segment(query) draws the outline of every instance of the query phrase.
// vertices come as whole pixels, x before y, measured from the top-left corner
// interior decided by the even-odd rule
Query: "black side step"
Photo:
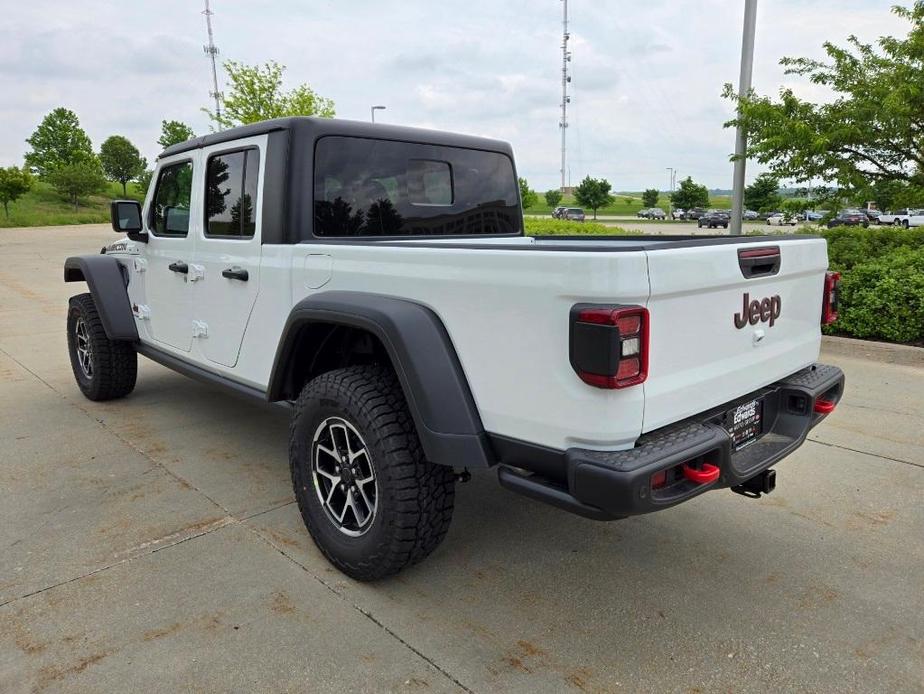
[[[563,487],[554,484],[535,474],[523,473],[514,468],[501,464],[498,468],[498,480],[503,487],[511,491],[590,519],[604,521],[620,519],[624,516],[615,516],[601,509],[583,503],[574,497]]]

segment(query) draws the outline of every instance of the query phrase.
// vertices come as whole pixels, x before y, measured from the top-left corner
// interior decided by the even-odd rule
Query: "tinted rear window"
[[[330,136],[318,140],[315,157],[314,235],[326,237],[375,236],[512,234],[522,232],[517,183],[511,160],[504,154],[470,149],[359,138]]]

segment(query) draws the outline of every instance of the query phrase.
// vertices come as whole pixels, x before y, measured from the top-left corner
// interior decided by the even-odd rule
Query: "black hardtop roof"
[[[217,144],[278,131],[296,131],[301,135],[309,135],[315,138],[327,135],[336,135],[405,141],[495,151],[513,155],[509,143],[493,139],[434,130],[348,120],[310,117],[286,117],[263,121],[198,137],[167,147],[157,158],[161,158]]]

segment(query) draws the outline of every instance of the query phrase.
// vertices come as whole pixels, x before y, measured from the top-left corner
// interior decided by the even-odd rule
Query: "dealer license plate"
[[[749,445],[759,438],[762,432],[762,419],[763,401],[759,398],[740,405],[726,412],[725,419],[725,427],[732,439],[734,451],[737,451]]]

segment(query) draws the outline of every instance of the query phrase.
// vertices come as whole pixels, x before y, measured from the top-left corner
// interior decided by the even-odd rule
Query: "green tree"
[[[778,179],[770,173],[762,173],[749,185],[745,187],[744,196],[744,205],[746,209],[761,212],[773,211],[779,209],[781,202]]]
[[[656,189],[646,189],[643,193],[642,198],[643,206],[646,208],[651,208],[656,207],[660,196],[660,191]]]
[[[613,203],[614,199],[610,194],[611,184],[604,179],[594,179],[587,175],[574,190],[575,198],[579,204],[593,210],[594,218],[596,220],[596,213],[598,208],[606,206]]]
[[[41,123],[26,141],[32,148],[25,156],[25,163],[37,172],[40,177],[45,177],[58,168],[62,166],[94,158],[90,138],[80,126],[78,118],[75,113],[60,106],[44,117]]]
[[[142,195],[142,196],[146,196],[153,176],[153,170],[146,170],[137,176],[137,180],[138,188]]]
[[[4,168],[0,168],[0,201],[3,205],[5,216],[9,217],[8,204],[16,200],[31,189],[33,182],[32,177],[26,168],[21,168],[14,166]]]
[[[537,193],[529,188],[528,181],[524,178],[520,178],[518,179],[520,191],[521,204],[523,209],[527,209],[536,203],[538,199]]]
[[[904,38],[881,37],[875,46],[851,36],[846,47],[823,43],[827,57],[823,60],[785,57],[780,61],[788,74],[806,77],[813,83],[827,88],[834,93],[821,104],[799,98],[789,89],[781,89],[777,99],[750,93],[739,100],[730,84],[725,86],[725,96],[736,102],[739,115],[726,126],[741,125],[749,136],[748,156],[768,165],[775,176],[803,182],[816,178],[832,182],[848,193],[868,186],[871,181],[901,181],[920,192],[924,190],[924,22],[924,0],[916,0],[911,7],[894,7],[892,12],[912,25]]]
[[[123,197],[127,195],[127,182],[137,178],[144,172],[147,162],[145,158],[141,157],[139,150],[124,136],[114,135],[106,139],[101,146],[99,158],[104,174],[111,179],[121,183],[123,191]]]
[[[221,115],[203,108],[210,118],[219,128],[227,128],[284,116],[310,116],[331,117],[335,115],[334,102],[317,94],[306,84],[302,84],[289,91],[284,91],[282,87],[282,77],[286,68],[273,60],[263,65],[250,66],[233,61],[226,61],[223,66],[227,74],[228,87],[227,94],[221,97]]]
[[[858,205],[865,206],[866,201],[874,201],[878,209],[884,211],[904,207],[914,207],[921,196],[920,190],[903,181],[885,180],[871,182],[865,189],[858,190],[854,198]]]
[[[812,206],[812,202],[803,198],[789,198],[781,202],[782,211],[791,216],[794,216],[802,214]]]
[[[678,189],[671,194],[670,198],[674,207],[686,210],[697,207],[707,207],[709,204],[709,195],[707,186],[695,183],[690,176],[680,182]]]
[[[162,120],[161,129],[161,135],[156,142],[164,149],[176,144],[184,142],[195,137],[195,133],[189,126],[182,122],[175,120]]]
[[[558,190],[553,189],[548,191],[544,194],[545,200],[547,204],[551,209],[557,207],[562,198],[562,193]]]
[[[79,208],[79,198],[85,196],[102,191],[107,184],[98,160],[92,157],[58,167],[48,175],[48,180],[55,189],[72,203],[76,212]]]

